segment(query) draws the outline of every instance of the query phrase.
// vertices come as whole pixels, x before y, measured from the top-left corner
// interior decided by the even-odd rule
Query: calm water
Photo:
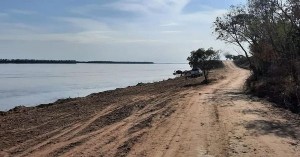
[[[188,64],[151,64],[141,65],[119,64],[38,64],[2,64],[0,67],[0,110],[7,110],[19,105],[32,106],[44,103],[49,103],[61,98],[85,96],[91,93],[114,89],[131,85],[135,85],[140,82],[149,82],[158,81],[174,77],[172,74],[175,69],[189,69]]]

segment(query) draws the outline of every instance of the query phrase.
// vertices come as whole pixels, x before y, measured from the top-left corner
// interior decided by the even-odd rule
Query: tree
[[[249,62],[251,70],[252,70],[255,76],[265,74],[271,64],[286,64],[290,72],[296,83],[298,80],[296,73],[298,67],[294,64],[300,56],[300,37],[299,0],[249,0],[246,6],[232,6],[230,10],[223,17],[218,17],[214,23],[215,31],[218,39],[225,41],[228,43],[232,43],[240,47],[244,52]],[[245,44],[249,45],[249,50],[245,49]],[[250,59],[250,53],[255,60]]]
[[[232,60],[234,56],[234,55],[231,54],[227,52],[225,53],[224,54],[224,55],[227,61],[228,60]]]
[[[217,34],[217,38],[226,42],[234,44],[240,47],[244,52],[250,64],[250,69],[252,70],[253,74],[248,85],[250,89],[257,92],[263,91],[269,91],[265,94],[269,97],[276,96],[273,100],[281,103],[294,110],[300,110],[300,4],[299,0],[247,0],[247,4],[243,6],[233,6],[223,17],[218,17],[214,23],[215,33]],[[234,60],[241,60],[241,58],[234,58]],[[257,88],[256,82],[261,88]],[[244,46],[250,46],[248,48]]]
[[[214,21],[215,32],[218,36],[217,35],[217,39],[225,41],[225,42],[234,44],[240,47],[243,51],[249,62],[250,66],[252,66],[251,59],[250,61],[249,55],[246,49],[243,45],[244,41],[250,44],[253,44],[252,43],[250,39],[256,40],[251,36],[252,37],[248,37],[253,34],[248,33],[250,29],[248,24],[252,18],[251,15],[247,14],[244,7],[232,6],[230,11],[222,17],[217,17],[215,23]]]
[[[195,51],[192,51],[190,56],[186,59],[188,60],[191,67],[194,68],[200,68],[203,72],[205,79],[205,83],[208,83],[208,75],[209,71],[213,68],[213,60],[218,60],[219,58],[219,51],[216,51],[211,48],[210,48],[206,50],[202,48],[199,49]]]

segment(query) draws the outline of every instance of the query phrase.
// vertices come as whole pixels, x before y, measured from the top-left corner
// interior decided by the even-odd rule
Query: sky
[[[213,23],[217,16],[222,16],[231,5],[244,4],[246,0],[0,0],[0,58],[11,59],[15,58],[24,59],[72,59],[81,61],[94,60],[129,61],[152,61],[158,63],[185,63],[191,51],[200,48],[207,48],[212,47],[216,50],[228,51],[234,54],[241,51],[235,47],[216,40],[216,34],[213,34]]]

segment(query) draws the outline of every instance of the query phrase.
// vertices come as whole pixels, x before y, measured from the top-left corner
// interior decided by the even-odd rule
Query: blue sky
[[[23,58],[46,59],[65,59],[90,60],[144,61],[165,62],[185,62],[190,51],[202,47],[207,48],[212,47],[234,53],[240,50],[215,39],[215,35],[212,34],[212,23],[216,17],[221,15],[226,12],[230,5],[243,4],[245,0],[133,0],[0,0],[0,58]]]

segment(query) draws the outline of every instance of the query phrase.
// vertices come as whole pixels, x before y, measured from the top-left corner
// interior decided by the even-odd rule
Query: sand
[[[5,113],[0,116],[0,156],[113,156],[166,156],[170,157],[179,156],[279,156],[300,156],[300,120],[299,116],[282,109],[275,108],[267,101],[244,94],[243,89],[244,80],[249,76],[249,71],[238,68],[231,62],[225,62],[226,68],[214,70],[209,77],[213,80],[209,85],[202,85],[203,78],[189,79],[180,78],[154,83],[143,84],[126,88],[92,94],[86,97],[61,100],[51,104],[34,107],[21,107]]]

